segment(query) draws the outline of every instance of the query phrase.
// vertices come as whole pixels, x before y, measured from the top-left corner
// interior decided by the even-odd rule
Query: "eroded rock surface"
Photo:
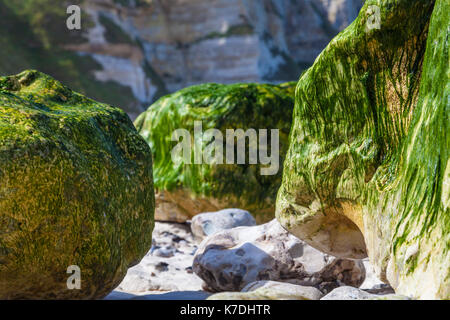
[[[284,165],[283,182],[278,195],[276,216],[285,228],[317,249],[340,257],[363,258],[368,253],[380,279],[389,283],[399,294],[426,299],[450,299],[450,217],[449,112],[449,84],[448,41],[450,5],[448,1],[392,0],[368,0],[354,23],[332,40],[313,65],[301,78],[298,83],[289,151]],[[379,11],[379,25],[374,26],[374,14]]]
[[[252,215],[247,211],[239,209],[224,209],[224,210],[199,214],[194,217],[191,222],[191,229],[195,237],[200,240],[214,233],[225,230],[243,226],[255,226],[256,222]]]
[[[346,286],[341,287],[337,288],[332,291],[328,294],[324,296],[321,300],[410,300],[410,298],[401,295],[391,294],[372,294],[360,289],[354,287]]]
[[[193,267],[194,272],[205,281],[207,289],[214,291],[240,291],[250,283],[261,280],[270,280],[286,282],[307,286],[315,286],[326,292],[340,285],[345,284],[358,287],[365,279],[365,270],[362,262],[344,259],[337,259],[322,253],[293,236],[283,229],[277,221],[273,221],[263,225],[251,227],[241,227],[213,234],[205,239],[201,244],[194,258]]]
[[[1,1],[0,6],[0,38],[4,39],[0,56],[0,74],[12,74],[27,68],[35,68],[47,72],[89,96],[122,107],[133,119],[160,97],[188,86],[201,83],[272,82],[277,83],[296,80],[303,70],[310,66],[320,52],[334,36],[354,20],[362,4],[363,0],[297,0],[174,0],[154,1],[79,0],[73,3],[80,5],[82,13],[82,30],[68,31],[65,26],[67,3],[59,0],[29,0],[25,1]]]
[[[224,292],[215,294],[209,297],[208,300],[318,300],[324,295],[318,289],[308,286],[302,286],[289,283],[270,281],[260,281],[249,284],[240,292]]]

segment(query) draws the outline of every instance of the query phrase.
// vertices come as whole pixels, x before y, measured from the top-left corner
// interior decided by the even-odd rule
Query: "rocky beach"
[[[449,60],[450,2],[443,0],[191,0],[80,0],[66,8],[67,2],[52,0],[0,1],[0,300],[450,300],[450,109]],[[68,13],[84,24],[68,32],[65,28]]]

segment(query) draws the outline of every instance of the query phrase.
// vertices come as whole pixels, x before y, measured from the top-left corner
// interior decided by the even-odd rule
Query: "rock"
[[[250,284],[244,288],[242,292],[226,292],[214,294],[207,299],[209,300],[319,300],[323,295],[319,290],[313,287],[302,286],[288,283],[269,281],[259,281]]]
[[[203,213],[195,216],[192,220],[191,225],[191,229],[195,237],[199,239],[202,239],[216,232],[242,226],[255,226],[256,222],[252,215],[248,211],[237,209],[226,209],[219,211],[215,212]]]
[[[251,211],[258,223],[274,219],[274,205],[278,189],[281,182],[281,167],[287,147],[287,142],[290,129],[295,87],[292,83],[279,85],[253,84],[238,84],[230,85],[208,84],[190,87],[161,99],[153,105],[135,121],[136,128],[155,151],[153,155],[157,206],[155,216],[157,220],[183,222],[202,212],[210,212],[233,207]],[[239,139],[234,139],[229,130],[234,130]],[[267,154],[268,159],[267,164],[261,164]],[[246,139],[243,132],[247,132],[251,138]],[[255,164],[249,164],[251,154],[252,160]]]
[[[132,294],[115,291],[105,297],[105,300],[140,300],[159,301],[172,300],[170,301],[182,300],[193,301],[206,300],[211,294],[206,292],[200,291],[180,291],[161,293],[153,292],[149,294],[134,295]]]
[[[362,262],[336,258],[323,254],[292,235],[282,228],[277,221],[273,221],[263,225],[251,227],[240,227],[216,233],[206,238],[200,245],[193,262],[193,269],[196,274],[205,281],[205,289],[213,291],[240,291],[250,283],[261,280],[269,280],[285,282],[306,286],[313,286],[328,291],[343,284],[358,286],[364,281],[365,271]]]
[[[396,293],[391,286],[381,281],[376,274],[374,267],[370,262],[369,259],[364,259],[363,262],[366,272],[365,281],[361,284],[360,289],[370,293],[379,295],[384,294],[391,294]]]
[[[129,269],[125,278],[120,285],[116,288],[116,292],[131,294],[135,296],[141,296],[150,293],[173,291],[200,291],[202,287],[202,280],[192,272],[192,263],[197,246],[191,233],[189,225],[185,224],[156,222],[153,234],[153,245],[151,249],[139,264]]]
[[[79,299],[102,298],[120,283],[129,267],[137,263],[150,248],[153,225],[154,201],[151,154],[149,147],[136,131],[131,121],[123,111],[91,100],[73,91],[47,75],[34,71],[25,71],[15,76],[0,77],[0,293],[0,299]],[[69,290],[67,283],[76,285],[77,272],[70,271],[70,266],[79,266],[81,289]]]
[[[50,70],[58,79],[62,79],[79,91],[98,100],[121,106],[134,119],[151,103],[164,95],[195,84],[204,83],[271,82],[276,83],[297,80],[302,71],[312,64],[319,53],[335,35],[354,20],[364,0],[315,1],[305,0],[290,1],[286,0],[206,0],[124,1],[111,0],[91,1],[83,0],[77,1],[82,10],[82,30],[68,32],[65,26],[67,3],[56,0],[45,0],[46,5],[42,5],[42,0],[28,0],[5,4],[0,3],[0,37],[6,44],[0,54],[0,74],[9,74],[19,67],[34,65],[41,70]],[[64,27],[54,28],[62,23]],[[15,29],[14,35],[8,30]],[[32,34],[26,30],[36,30]]]
[[[394,294],[380,295],[372,294],[357,288],[348,286],[344,286],[337,288],[332,291],[320,300],[411,300],[408,297]]]
[[[371,0],[366,2],[355,22],[333,40],[299,81],[296,92],[296,104],[289,148],[284,165],[283,181],[277,200],[276,216],[284,227],[319,250],[339,257],[363,258],[368,254],[380,279],[390,284],[398,294],[424,299],[450,299],[450,274],[449,189],[450,185],[448,99],[448,27],[448,16],[450,5],[448,1]],[[379,10],[379,17],[373,16]]]

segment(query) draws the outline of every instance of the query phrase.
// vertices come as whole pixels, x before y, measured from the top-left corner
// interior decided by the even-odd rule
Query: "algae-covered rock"
[[[125,275],[128,267],[138,262],[150,248],[153,225],[154,202],[151,154],[149,147],[136,131],[131,121],[123,111],[91,100],[69,89],[47,75],[34,71],[26,71],[18,75],[0,78],[0,299],[32,299],[97,298],[104,296],[117,286]],[[81,282],[78,289],[77,274]]]
[[[160,99],[136,120],[135,125],[142,136],[147,140],[153,151],[154,167],[154,177],[156,192],[156,219],[182,222],[201,212],[209,212],[232,207],[241,208],[252,212],[258,221],[267,221],[274,217],[274,205],[278,189],[281,183],[281,169],[287,145],[294,103],[294,83],[287,83],[281,85],[237,84],[231,85],[209,84],[190,87]],[[245,142],[245,150],[239,148],[240,142]],[[185,150],[181,149],[180,144],[189,143]],[[239,139],[233,139],[232,133],[236,133]],[[244,132],[249,134],[246,139]]]
[[[316,248],[335,255],[356,258],[363,257],[367,251],[382,280],[388,281],[397,293],[418,298],[450,298],[450,232],[449,187],[450,183],[449,94],[448,38],[450,5],[448,1],[390,0],[376,1],[368,0],[356,21],[334,39],[318,58],[313,66],[301,78],[297,86],[296,103],[288,153],[284,168],[283,182],[277,200],[277,217],[284,227]]]

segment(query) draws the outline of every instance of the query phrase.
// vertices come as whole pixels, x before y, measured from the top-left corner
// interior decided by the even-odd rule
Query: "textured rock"
[[[153,227],[154,198],[152,176],[151,150],[136,131],[127,115],[122,111],[86,98],[46,75],[35,71],[25,71],[18,76],[0,77],[0,299],[29,299],[98,298],[105,295],[120,283],[128,268],[144,256],[151,244],[150,234]],[[72,265],[79,266],[81,273],[81,290],[68,290],[66,283],[69,277],[66,271]]]
[[[241,227],[213,234],[204,240],[196,253],[193,264],[193,269],[196,274],[205,281],[207,289],[214,291],[240,291],[247,285],[258,280],[269,280],[287,282],[307,286],[315,286],[326,292],[342,284],[358,286],[364,281],[365,273],[363,264],[358,261],[339,259],[325,255],[285,231],[275,219],[273,221],[264,225],[252,227]]]
[[[379,279],[375,271],[374,267],[369,261],[369,259],[364,259],[363,262],[366,272],[366,276],[364,281],[359,288],[367,292],[375,294],[391,294],[396,293],[390,285],[385,283]]]
[[[215,212],[203,213],[195,216],[192,220],[191,225],[191,229],[194,235],[198,239],[202,239],[216,232],[234,228],[244,226],[255,226],[256,222],[252,215],[247,211],[239,209],[226,209],[219,211]]]
[[[411,300],[408,297],[399,295],[392,294],[382,295],[371,294],[367,292],[357,288],[347,286],[343,286],[335,289],[331,292],[322,298],[321,300]]]
[[[188,224],[164,223],[156,222],[153,234],[152,248],[142,260],[139,264],[129,269],[126,276],[120,285],[115,289],[117,294],[124,293],[141,296],[149,293],[175,291],[199,291],[202,287],[202,280],[192,272],[192,264],[194,253],[198,250]]]
[[[331,42],[308,71],[300,79],[297,90],[290,145],[284,166],[283,182],[277,200],[277,219],[292,233],[322,251],[342,257],[362,258],[368,253],[381,280],[388,281],[397,293],[419,298],[450,298],[450,278],[449,149],[448,58],[449,2],[445,1],[368,0],[355,22]],[[380,10],[380,28],[368,28],[372,20],[369,7],[377,4]]]
[[[226,292],[214,294],[207,299],[209,300],[319,300],[323,295],[319,290],[313,287],[302,286],[288,283],[269,281],[259,281],[250,284],[244,288],[242,292]]]
[[[163,95],[191,85],[210,82],[230,83],[243,82],[271,82],[278,83],[297,79],[303,69],[311,65],[316,57],[332,38],[356,17],[364,0],[201,0],[127,1],[105,0],[80,0],[72,3],[81,5],[82,13],[82,30],[68,31],[65,27],[67,3],[57,0],[29,0],[25,1],[0,1],[0,36],[2,47],[0,54],[0,73],[12,74],[29,67],[45,71],[91,97],[121,106],[133,118],[143,111],[145,107]]]
[[[168,300],[175,301],[179,300],[192,301],[206,300],[212,294],[207,292],[199,291],[186,291],[160,292],[152,292],[149,294],[131,294],[118,291],[114,291],[105,298],[105,300],[138,300],[161,301],[166,301]]]
[[[160,99],[135,121],[136,128],[154,150],[153,157],[157,207],[155,215],[157,220],[183,222],[202,212],[217,211],[226,208],[241,208],[252,212],[258,222],[273,219],[276,194],[281,183],[281,168],[287,147],[294,97],[294,86],[292,82],[280,85],[252,84],[238,84],[230,85],[208,84],[190,87]],[[232,164],[228,164],[227,130],[254,130],[255,145],[249,143],[249,139],[241,136],[240,141],[245,141],[246,152],[237,152],[238,139],[234,139],[235,146],[230,148],[234,153],[234,158],[230,156]],[[221,144],[211,133],[210,129],[218,130],[223,139]],[[187,155],[178,148],[180,143],[190,143]],[[258,160],[256,164],[249,164],[253,150],[257,153]],[[276,136],[271,130],[278,130],[279,148],[272,148],[272,142],[277,142]],[[214,153],[211,149],[218,145],[223,149],[215,154],[223,157],[213,159]],[[272,158],[271,164],[262,164],[262,155]],[[244,164],[238,164],[238,156],[245,156]],[[260,129],[266,130],[268,137],[264,138]],[[175,133],[180,133],[177,141]],[[262,148],[266,142],[267,149]],[[273,171],[266,173],[269,168]]]

